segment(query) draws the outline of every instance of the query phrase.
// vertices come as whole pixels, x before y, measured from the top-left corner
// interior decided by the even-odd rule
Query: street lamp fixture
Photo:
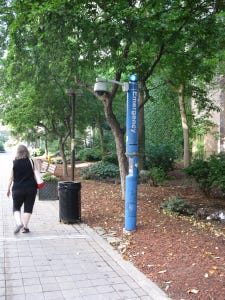
[[[106,83],[114,83],[122,86],[122,90],[127,93],[127,104],[126,127],[126,155],[128,159],[129,168],[129,172],[126,177],[125,198],[125,230],[131,231],[136,229],[137,209],[137,193],[138,171],[138,79],[136,74],[131,74],[129,78],[129,82],[122,83],[114,80],[101,78],[96,78],[96,82],[94,86],[94,91],[100,96],[104,95],[107,91]]]
[[[129,83],[127,82],[122,83],[118,81],[109,79],[101,78],[96,78],[96,82],[94,86],[94,90],[97,94],[107,92],[107,87],[105,83],[114,83],[118,85],[121,85],[122,87],[123,92],[128,92],[129,88]]]
[[[68,96],[70,96],[71,102],[72,113],[71,130],[71,180],[74,181],[75,167],[75,110],[76,96],[77,96],[81,95],[81,91],[73,90],[74,89],[69,89],[65,91]]]

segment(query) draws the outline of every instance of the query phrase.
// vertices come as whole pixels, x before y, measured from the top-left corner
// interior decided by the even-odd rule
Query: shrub
[[[198,160],[193,161],[193,162],[190,166],[185,169],[184,170],[187,175],[192,176],[193,176],[199,187],[204,193],[208,195],[209,194],[214,190],[219,190],[223,192],[221,193],[225,193],[225,153],[221,153],[216,155],[211,155],[208,161]]]
[[[36,149],[32,150],[31,155],[34,157],[38,156],[42,156],[45,152],[45,150],[41,148]]]
[[[103,157],[102,160],[104,163],[111,163],[117,165],[118,165],[118,159],[117,154],[113,153],[112,154],[108,154]]]
[[[102,154],[100,150],[94,149],[83,149],[79,151],[76,156],[77,159],[83,161],[90,161],[88,162],[95,161],[100,161],[102,158]]]
[[[55,163],[58,164],[63,164],[63,162],[61,158],[57,159],[56,159]],[[54,163],[54,162],[53,161],[53,163]]]
[[[209,162],[201,160],[202,159],[197,159],[193,161],[193,162],[190,166],[184,169],[184,172],[189,176],[193,176],[195,180],[198,184],[199,188],[206,194],[208,194],[210,190],[210,182],[209,177],[210,169]]]
[[[155,167],[160,168],[163,170],[167,173],[168,171],[173,170],[174,161],[176,156],[174,151],[170,145],[160,144],[156,145],[152,144],[146,147],[145,158],[145,164],[147,168],[153,168]]]
[[[209,164],[209,175],[210,189],[220,189],[224,194],[225,192],[225,154],[223,153],[219,153],[221,154],[210,156],[208,164]]]
[[[149,170],[141,170],[139,173],[139,183],[144,183],[153,182],[151,183],[155,186],[157,186],[161,184],[165,181],[166,177],[165,171],[160,168],[158,168],[156,167]]]
[[[107,163],[99,162],[97,163],[82,170],[81,169],[81,174],[83,179],[92,179],[99,180],[109,178],[115,178],[119,177],[119,169],[117,165]]]
[[[147,183],[151,180],[150,171],[148,170],[140,170],[138,177],[139,183],[144,183],[142,184]]]
[[[38,148],[40,149],[37,149],[37,156],[42,156],[45,152],[46,151],[42,148]]]
[[[156,167],[153,168],[149,170],[150,178],[151,178],[153,182],[154,183],[152,184],[156,186],[161,184],[165,181],[166,177],[165,171],[163,169]]]
[[[49,181],[54,182],[58,182],[58,178],[54,175],[49,173],[47,173],[43,175],[42,178],[45,182],[51,182]]]
[[[193,214],[193,213],[190,207],[190,203],[183,200],[183,198],[179,196],[175,196],[171,197],[166,201],[159,207],[170,214],[181,215],[181,214],[185,215],[189,215]]]

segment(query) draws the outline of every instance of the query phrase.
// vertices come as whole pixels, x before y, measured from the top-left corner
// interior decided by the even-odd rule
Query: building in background
[[[225,152],[225,75],[222,75],[218,81],[217,87],[209,91],[209,96],[213,101],[215,105],[217,105],[220,111],[212,111],[211,114],[212,115],[210,121],[215,125],[211,127],[211,131],[204,135],[200,136],[193,142],[192,153],[194,158],[200,158],[205,159],[209,157],[210,155],[217,154],[221,152]]]

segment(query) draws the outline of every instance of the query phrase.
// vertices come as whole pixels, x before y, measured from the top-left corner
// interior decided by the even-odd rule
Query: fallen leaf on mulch
[[[126,255],[124,255],[122,256],[124,260],[128,261],[129,259],[130,258]]]
[[[199,290],[191,288],[191,289],[188,290],[188,293],[195,294],[196,294],[200,291]]]
[[[158,272],[158,274],[162,274],[167,272],[167,270],[162,270]]]
[[[212,275],[213,275],[218,268],[217,266],[213,266],[209,271],[209,274]]]

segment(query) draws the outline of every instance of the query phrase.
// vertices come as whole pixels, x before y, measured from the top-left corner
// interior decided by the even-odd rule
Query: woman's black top
[[[13,161],[13,183],[12,190],[14,190],[24,188],[37,188],[37,184],[35,179],[34,176],[33,165],[32,167],[31,162],[29,158],[24,158],[26,159],[18,159]]]

